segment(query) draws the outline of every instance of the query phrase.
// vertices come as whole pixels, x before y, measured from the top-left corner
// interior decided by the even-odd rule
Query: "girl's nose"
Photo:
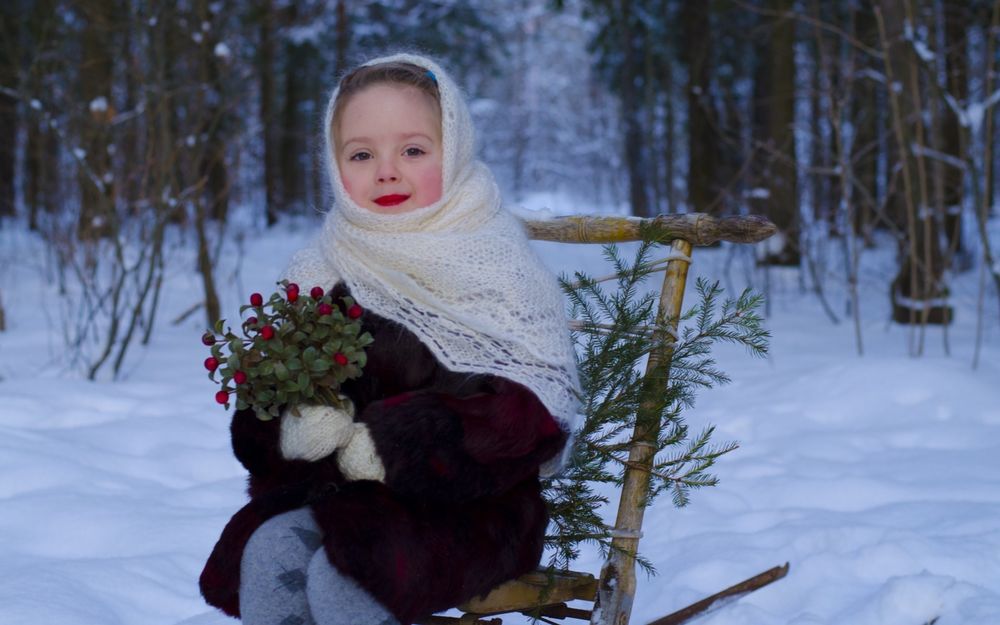
[[[376,173],[378,182],[382,183],[391,182],[397,182],[399,179],[399,174],[395,164],[389,161],[383,161],[379,166]]]

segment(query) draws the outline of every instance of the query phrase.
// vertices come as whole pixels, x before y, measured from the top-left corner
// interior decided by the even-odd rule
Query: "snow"
[[[232,54],[231,50],[227,44],[223,42],[218,42],[215,46],[213,50],[213,54],[217,57],[222,59],[226,59],[231,58]]]
[[[864,358],[854,352],[853,323],[830,324],[815,297],[801,292],[797,270],[770,269],[771,353],[767,360],[752,359],[739,349],[722,345],[715,354],[734,381],[730,385],[702,392],[687,418],[694,431],[714,422],[718,441],[738,440],[741,447],[716,464],[719,487],[693,492],[690,506],[676,510],[666,496],[647,511],[640,548],[660,571],[652,578],[640,572],[631,623],[647,623],[778,564],[791,563],[787,577],[753,593],[717,605],[697,625],[881,625],[885,624],[992,625],[1000,621],[1000,411],[1000,337],[995,296],[986,297],[983,355],[978,368],[972,369],[978,271],[956,277],[952,290],[957,322],[948,330],[951,355],[945,355],[940,328],[927,329],[923,357],[907,356],[913,330],[887,323],[891,247],[864,255]],[[0,624],[217,625],[234,622],[204,605],[197,591],[197,576],[223,525],[245,500],[243,470],[229,453],[228,414],[213,402],[214,388],[203,371],[202,322],[196,315],[176,327],[169,322],[201,297],[192,257],[178,257],[168,276],[151,346],[131,352],[123,381],[88,381],[68,366],[58,316],[45,302],[57,296],[55,283],[45,273],[45,249],[26,231],[0,228],[0,287],[7,315],[7,331],[0,334],[0,591]],[[224,309],[233,318],[242,299],[252,291],[269,292],[284,261],[316,228],[303,221],[261,233],[242,225],[246,255],[239,267],[232,248],[224,249],[218,275]],[[599,247],[537,243],[539,253],[554,270],[608,274]],[[695,249],[692,273],[720,278],[734,296],[740,276],[725,273],[733,248]],[[542,214],[578,204],[566,198],[538,195],[524,201],[522,209]],[[598,573],[600,555],[586,549],[574,568]],[[834,283],[827,288],[831,303],[847,301],[844,291]],[[737,262],[752,263],[752,252],[735,250]],[[504,617],[504,623],[528,623],[525,617]]]
[[[107,98],[103,96],[98,96],[92,100],[89,104],[89,110],[93,113],[97,113],[106,112],[109,106]]]

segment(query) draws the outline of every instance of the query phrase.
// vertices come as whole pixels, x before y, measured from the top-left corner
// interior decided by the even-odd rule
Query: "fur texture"
[[[336,453],[316,462],[283,459],[280,450],[278,421],[259,421],[251,409],[235,412],[231,430],[235,455],[249,471],[249,503],[230,519],[199,580],[207,602],[237,617],[240,560],[244,546],[255,529],[272,516],[310,504],[324,533],[324,546],[330,561],[386,606],[402,624],[453,606],[538,566],[548,516],[538,481],[538,466],[561,451],[567,436],[536,396],[520,384],[490,375],[457,373],[446,370],[410,331],[367,310],[361,320],[374,339],[363,376],[341,389],[356,405],[357,421],[366,425],[385,472],[384,483],[369,480],[349,481],[337,467]],[[335,301],[348,290],[341,284],[333,291]]]

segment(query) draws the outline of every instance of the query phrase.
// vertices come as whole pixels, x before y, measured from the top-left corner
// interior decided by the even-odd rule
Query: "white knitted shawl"
[[[326,158],[336,200],[315,242],[295,255],[283,276],[307,288],[316,284],[328,288],[343,279],[358,302],[382,316],[397,321],[413,332],[450,371],[493,374],[519,382],[533,391],[567,432],[574,433],[578,423],[578,380],[573,346],[569,335],[563,300],[556,280],[532,250],[519,220],[501,207],[499,192],[491,173],[482,163],[473,160],[474,136],[470,116],[459,89],[444,70],[425,57],[403,54],[371,60],[368,65],[394,61],[408,62],[432,71],[439,87],[442,113],[443,198],[429,206],[399,214],[378,214],[356,205],[344,188],[335,157],[332,121],[337,91],[331,95],[326,114]],[[543,474],[551,474],[563,464],[565,455],[543,467]]]

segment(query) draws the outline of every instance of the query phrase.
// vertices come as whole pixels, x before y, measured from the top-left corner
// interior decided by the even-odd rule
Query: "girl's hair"
[[[349,72],[341,79],[337,96],[334,103],[333,128],[337,127],[344,105],[352,96],[369,87],[378,84],[392,84],[415,87],[432,98],[436,104],[438,112],[440,113],[440,96],[436,79],[431,71],[411,63],[397,61],[365,66],[361,66]]]

